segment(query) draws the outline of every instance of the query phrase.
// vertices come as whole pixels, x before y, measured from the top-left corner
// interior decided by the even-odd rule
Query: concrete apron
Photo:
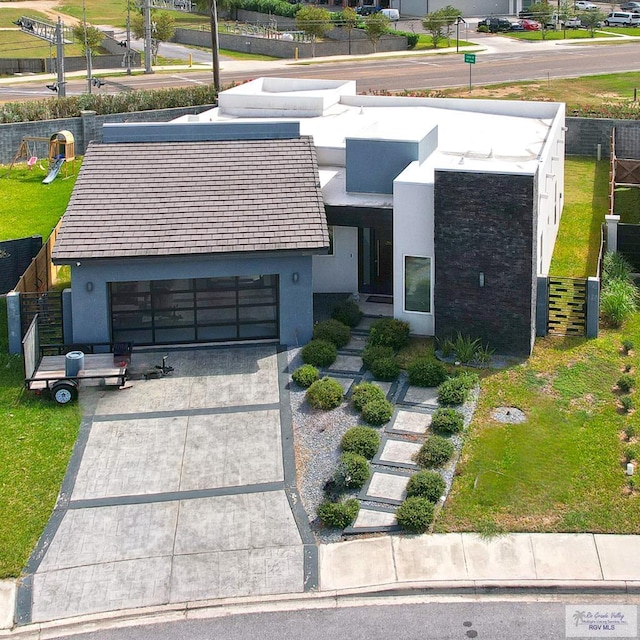
[[[279,379],[286,369],[286,354],[277,355],[275,346],[173,350],[168,362],[176,371],[165,378],[134,381],[130,389],[83,389],[85,416],[55,511],[18,585],[16,622],[26,624],[127,609],[222,598],[303,592],[317,585],[317,553],[295,486],[292,428],[286,386]],[[134,364],[142,358],[159,364],[161,353],[134,354]]]

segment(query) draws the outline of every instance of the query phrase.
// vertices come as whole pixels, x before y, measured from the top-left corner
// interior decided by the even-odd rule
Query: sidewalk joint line
[[[279,409],[279,403],[266,403],[264,404],[237,405],[226,407],[217,407],[186,409],[119,414],[106,414],[96,415],[92,418],[94,422],[102,422],[134,420],[160,418],[187,417],[205,415],[211,415],[250,412],[258,412]]]
[[[595,548],[599,566],[601,578],[603,581],[605,580],[603,567],[602,566],[602,562],[599,551],[598,545],[594,533],[591,533]]]

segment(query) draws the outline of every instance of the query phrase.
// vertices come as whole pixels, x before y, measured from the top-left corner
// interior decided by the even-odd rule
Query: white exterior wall
[[[555,120],[551,128],[542,153],[537,176],[538,198],[538,250],[536,270],[538,275],[548,275],[564,203],[564,165],[565,147],[564,107],[561,113]]]
[[[313,293],[354,293],[358,291],[358,230],[354,227],[333,226],[333,255],[314,255],[312,259],[313,281]]]
[[[409,322],[412,334],[423,335],[435,335],[433,299],[433,285],[435,280],[434,261],[434,195],[433,170],[424,168],[420,169],[418,163],[414,161],[394,182],[393,242],[394,246],[393,267],[394,317]],[[404,310],[404,259],[406,255],[431,258],[431,313],[409,312]],[[424,178],[427,170],[429,174],[428,183]]]

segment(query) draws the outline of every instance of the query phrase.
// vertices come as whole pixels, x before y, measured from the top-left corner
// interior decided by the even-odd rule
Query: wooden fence
[[[40,251],[20,278],[14,290],[21,293],[35,292],[42,293],[51,289],[57,280],[58,273],[60,268],[52,263],[51,258],[53,249],[61,223],[60,220],[47,240],[43,245]]]

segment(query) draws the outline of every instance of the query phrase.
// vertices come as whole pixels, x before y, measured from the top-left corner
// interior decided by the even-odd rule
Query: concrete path
[[[286,412],[282,421],[280,406],[289,406],[284,385],[279,384],[279,367],[286,367],[286,358],[279,359],[273,346],[206,349],[172,352],[168,358],[176,373],[162,379],[134,381],[130,390],[86,390],[81,394],[87,415],[62,490],[59,504],[27,568],[28,575],[19,588],[17,612],[19,623],[39,622],[108,611],[220,598],[301,592],[315,585],[314,570],[305,570],[305,542],[312,542],[305,515],[291,510],[300,504],[295,488],[291,423]],[[133,365],[143,357],[159,363],[162,354],[134,355]],[[308,566],[315,567],[315,546],[307,554]]]
[[[640,536],[625,535],[573,534],[512,534],[485,539],[473,534],[441,534],[416,536],[390,536],[357,540],[321,546],[319,557],[320,591],[371,590],[377,588],[398,588],[416,586],[439,589],[522,588],[538,588],[607,589],[622,592],[640,592]]]

